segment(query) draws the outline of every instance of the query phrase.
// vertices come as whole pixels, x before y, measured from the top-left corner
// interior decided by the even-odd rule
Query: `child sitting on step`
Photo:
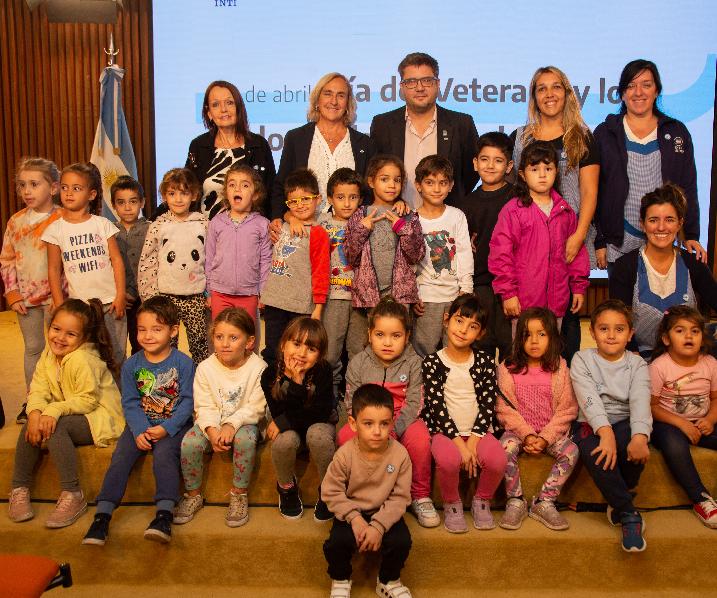
[[[323,547],[325,557],[328,563],[328,573],[332,581],[331,598],[349,598],[351,587],[351,559],[353,552],[381,551],[381,562],[376,589],[377,595],[389,598],[411,598],[411,592],[400,582],[400,574],[411,549],[411,535],[402,517],[410,503],[411,460],[405,448],[391,436],[394,412],[394,399],[387,389],[376,384],[366,384],[354,390],[349,425],[356,435],[337,450],[322,483],[322,497],[330,510],[336,516],[330,534]]]
[[[119,505],[125,492],[131,470],[141,456],[151,452],[156,488],[156,516],[144,532],[144,539],[167,544],[171,539],[172,512],[179,498],[180,475],[180,449],[182,440],[191,423],[193,406],[192,389],[194,366],[190,358],[171,346],[180,326],[178,308],[169,297],[155,296],[142,303],[137,313],[138,341],[143,349],[130,357],[122,366],[122,406],[127,424],[118,441],[98,496],[95,518],[83,540],[83,544],[104,545],[107,539],[110,520],[114,511]]]
[[[648,441],[652,427],[652,416],[650,410],[650,381],[647,363],[640,356],[625,350],[634,332],[631,312],[621,300],[610,299],[597,306],[591,316],[590,332],[598,347],[577,351],[572,361],[570,374],[579,408],[578,421],[573,425],[572,439],[579,447],[581,459],[608,504],[608,519],[611,525],[622,525],[622,547],[627,552],[639,552],[646,548],[642,518],[633,504],[634,492],[649,455]]]
[[[658,330],[656,347],[649,367],[652,387],[652,413],[654,420],[652,439],[654,445],[661,450],[668,467],[693,504],[693,511],[703,524],[710,528],[717,528],[717,503],[702,482],[691,455],[690,445],[717,450],[717,434],[714,427],[717,422],[717,360],[709,354],[711,342],[706,332],[704,318],[695,308],[679,304],[668,309]]]
[[[205,453],[233,451],[233,484],[229,494],[230,499],[225,521],[229,527],[239,527],[249,521],[248,488],[253,469],[257,442],[260,437],[259,424],[264,419],[266,400],[259,379],[267,364],[253,352],[255,340],[255,326],[253,317],[242,308],[231,307],[219,312],[212,325],[211,332],[215,353],[197,367],[194,383],[195,424],[184,437],[181,447],[181,464],[186,492],[174,515],[174,524],[188,523],[203,505],[204,499],[201,493]]]
[[[21,522],[35,517],[30,502],[30,490],[35,466],[41,455],[41,446],[45,442],[59,474],[61,493],[55,508],[46,521],[47,528],[60,528],[70,525],[87,510],[87,503],[79,483],[75,447],[81,445],[107,446],[109,441],[118,437],[124,424],[120,402],[120,395],[113,377],[115,366],[111,341],[105,325],[102,303],[97,299],[91,299],[89,304],[79,299],[68,299],[55,310],[49,325],[47,345],[38,362],[31,382],[27,405],[28,421],[23,427],[18,438],[15,454],[15,465],[9,502],[9,516],[12,521]]]
[[[501,442],[508,456],[505,478],[507,500],[505,512],[500,524],[503,529],[517,530],[527,515],[553,530],[567,530],[569,523],[556,509],[555,502],[578,461],[579,449],[569,438],[570,425],[578,414],[578,406],[573,393],[568,367],[561,355],[562,342],[556,318],[550,310],[543,308],[527,308],[519,317],[511,356],[498,367],[498,382],[501,394],[507,401],[499,397],[497,407],[498,419],[505,429]],[[530,455],[546,453],[556,460],[539,494],[534,497],[529,509],[523,497],[518,461],[521,450]]]
[[[261,375],[261,384],[272,418],[265,433],[271,441],[272,460],[276,471],[280,514],[287,519],[299,519],[303,513],[303,506],[295,473],[296,455],[301,445],[306,445],[318,471],[320,481],[323,477],[335,451],[335,424],[331,422],[334,405],[332,368],[326,360],[328,340],[325,329],[320,321],[309,316],[300,316],[290,321],[283,333],[277,351],[276,362],[270,364]],[[320,488],[319,495],[314,511],[314,519],[318,522],[330,521],[333,516],[321,499]]]

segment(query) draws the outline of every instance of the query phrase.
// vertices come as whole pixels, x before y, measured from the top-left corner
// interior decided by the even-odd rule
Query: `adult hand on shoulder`
[[[708,257],[707,252],[704,248],[698,241],[694,240],[689,240],[684,242],[684,246],[689,252],[694,254],[697,260],[706,264],[708,261]]]
[[[304,226],[304,222],[300,221],[287,211],[285,218],[290,227],[290,235],[298,237],[309,237],[309,232],[308,227]]]
[[[607,269],[607,252],[606,248],[601,248],[595,250],[596,261],[598,269],[604,270]]]
[[[627,457],[628,461],[644,465],[648,461],[650,454],[648,444],[647,436],[643,434],[635,434],[631,439],[627,447]]]
[[[517,296],[515,296],[510,298],[503,301],[503,310],[506,317],[518,317],[521,311],[521,307],[520,302]]]
[[[590,454],[593,456],[597,455],[595,462],[596,467],[601,465],[605,471],[614,469],[617,461],[617,454],[616,441],[612,427],[609,425],[600,427],[596,432],[600,439],[600,444]]]
[[[577,230],[576,232],[569,236],[567,240],[565,249],[566,253],[566,263],[570,263],[574,260],[584,243],[584,237]]]

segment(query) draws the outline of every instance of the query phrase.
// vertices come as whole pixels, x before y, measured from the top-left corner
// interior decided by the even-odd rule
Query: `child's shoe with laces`
[[[94,518],[93,522],[90,527],[83,540],[82,539],[82,544],[87,545],[96,545],[103,546],[106,542],[109,532],[109,524],[111,519],[111,515],[106,513],[97,513]]]
[[[46,521],[46,527],[55,529],[69,526],[77,520],[87,509],[87,503],[81,490],[77,492],[62,491],[53,511],[48,517]]]
[[[507,500],[504,514],[500,521],[499,526],[504,529],[511,530],[518,530],[522,525],[522,523],[528,515],[527,502],[522,498],[512,497]]]
[[[10,520],[14,522],[21,522],[29,520],[34,517],[34,512],[31,505],[29,488],[25,487],[12,488],[9,497],[8,511]]]
[[[144,539],[165,544],[171,542],[171,525],[173,518],[173,516],[171,512],[167,510],[158,510],[155,517],[144,532]]]
[[[558,511],[553,501],[549,500],[540,500],[534,499],[531,505],[528,513],[531,518],[543,524],[549,529],[557,531],[567,530],[569,527],[569,523]]]
[[[173,523],[178,524],[185,524],[192,520],[197,512],[203,507],[204,500],[202,494],[194,495],[190,495],[185,493],[176,508],[174,514]]]
[[[703,500],[693,505],[693,511],[698,518],[705,526],[713,529],[717,528],[717,502],[709,495],[705,493],[702,493]]]
[[[226,525],[230,527],[239,527],[247,523],[249,519],[249,514],[248,495],[245,493],[238,494],[230,491],[230,497],[229,506],[225,518]]]

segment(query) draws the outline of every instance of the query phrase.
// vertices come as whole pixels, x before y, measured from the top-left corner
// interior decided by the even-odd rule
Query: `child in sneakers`
[[[473,256],[466,216],[459,208],[445,205],[444,201],[453,187],[453,167],[447,158],[436,155],[424,157],[415,168],[415,185],[422,199],[418,212],[425,245],[425,254],[417,268],[417,280],[419,300],[413,307],[416,316],[412,338],[412,344],[420,358],[435,352],[444,335],[444,315],[458,294],[473,293]]]
[[[78,299],[69,299],[56,309],[50,322],[47,345],[38,362],[29,391],[27,407],[28,420],[22,429],[16,445],[15,465],[9,503],[9,516],[12,521],[20,522],[32,519],[34,515],[30,502],[30,487],[35,466],[41,455],[41,446],[45,442],[58,472],[62,491],[55,508],[46,521],[47,528],[58,528],[71,525],[88,507],[79,483],[76,458],[74,454],[75,446],[86,445],[107,446],[109,441],[118,437],[124,424],[120,402],[120,396],[112,372],[115,368],[112,346],[105,326],[102,303],[96,298],[88,304]]]
[[[477,477],[480,469],[480,475],[471,509],[474,528],[481,530],[493,529],[495,525],[490,509],[490,502],[503,477],[506,466],[506,454],[492,432],[496,392],[495,369],[492,357],[484,352],[473,348],[473,344],[484,335],[487,314],[475,295],[462,295],[453,301],[444,317],[446,332],[446,347],[426,357],[423,362],[423,375],[426,400],[421,416],[432,435],[431,449],[436,465],[436,472],[444,503],[444,526],[450,533],[463,533],[468,531],[463,512],[463,505],[459,493],[459,476],[461,469],[470,477]]]
[[[173,511],[178,500],[181,480],[180,463],[180,450],[182,439],[190,427],[193,407],[192,388],[194,369],[192,359],[172,347],[172,340],[178,335],[179,315],[177,307],[169,297],[155,296],[143,302],[137,313],[138,340],[143,349],[130,357],[122,367],[122,405],[127,425],[119,438],[97,499],[97,507],[94,520],[83,540],[83,544],[104,545],[108,535],[110,519],[122,500],[132,468],[139,458],[151,451],[156,488],[155,499],[157,514],[144,533],[144,539],[162,543],[170,542]]]
[[[203,505],[201,490],[205,453],[233,451],[233,485],[230,491],[229,509],[224,520],[229,527],[238,527],[248,522],[248,487],[254,464],[256,444],[260,436],[259,424],[265,414],[266,402],[260,383],[261,374],[266,367],[265,362],[252,352],[255,341],[255,326],[253,318],[243,308],[225,308],[214,320],[211,331],[215,353],[197,367],[194,380],[195,424],[184,437],[181,447],[181,464],[186,492],[174,515],[174,524],[188,523]]]
[[[411,488],[412,508],[421,526],[434,528],[441,522],[431,499],[431,469],[430,434],[424,422],[418,417],[422,406],[422,390],[421,361],[410,344],[410,324],[408,310],[389,295],[382,298],[376,307],[368,313],[368,337],[369,345],[349,362],[346,374],[346,389],[345,402],[347,413],[351,412],[352,394],[360,385],[374,383],[387,388],[394,397],[394,409],[395,423],[391,434],[405,446],[413,463]],[[356,434],[347,423],[338,433],[338,445],[343,445]]]
[[[325,329],[319,320],[306,316],[294,318],[285,329],[278,346],[276,363],[270,363],[261,376],[261,384],[273,420],[267,426],[266,435],[271,441],[272,459],[276,473],[281,515],[288,519],[299,519],[303,513],[303,507],[295,474],[296,454],[302,444],[306,446],[322,480],[335,451],[335,424],[330,421],[334,406],[332,371],[326,359],[327,339]],[[333,516],[321,499],[321,490],[314,510],[314,519],[318,522],[329,521]]]
[[[583,463],[608,503],[608,519],[612,525],[622,525],[622,547],[627,552],[639,552],[646,548],[642,518],[633,504],[634,492],[649,455],[648,441],[652,427],[652,417],[650,409],[650,378],[647,364],[641,357],[625,350],[634,332],[631,312],[621,300],[606,300],[596,307],[591,316],[590,333],[596,343],[596,348],[580,350],[573,358],[570,373],[579,409],[578,421],[573,425],[572,439],[578,446]]]
[[[717,528],[717,503],[704,486],[691,456],[690,445],[717,450],[717,434],[714,427],[717,422],[717,360],[709,354],[711,341],[706,331],[704,318],[696,309],[684,305],[669,307],[658,330],[656,347],[649,367],[652,387],[652,414],[654,419],[652,439],[653,444],[662,451],[666,464],[693,504],[693,511],[704,525],[711,528]]]
[[[410,502],[411,460],[405,448],[391,436],[394,412],[394,398],[386,388],[375,384],[366,384],[354,390],[349,424],[356,436],[338,449],[322,482],[322,497],[328,507],[336,516],[329,537],[324,544],[323,549],[332,583],[331,598],[349,598],[351,589],[351,558],[353,552],[381,551],[381,561],[376,589],[377,595],[389,598],[411,598],[411,592],[400,582],[400,573],[408,557],[411,546],[411,535],[403,519],[406,508]]]
[[[511,356],[498,366],[498,382],[502,397],[498,399],[497,412],[499,421],[506,430],[500,440],[509,458],[505,476],[507,501],[505,513],[500,523],[501,528],[513,530],[518,529],[527,515],[553,530],[566,530],[570,525],[556,509],[555,502],[578,461],[579,450],[569,437],[570,425],[577,415],[578,406],[574,396],[567,365],[561,354],[562,342],[554,313],[544,308],[528,308],[519,317]],[[545,453],[556,459],[553,467],[539,494],[534,497],[529,510],[523,496],[518,461],[521,450],[530,455]]]

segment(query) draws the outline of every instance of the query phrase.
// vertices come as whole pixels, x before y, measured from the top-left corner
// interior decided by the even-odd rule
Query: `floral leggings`
[[[545,453],[556,459],[548,477],[542,487],[537,499],[554,501],[558,498],[563,486],[571,474],[579,458],[579,449],[568,436],[545,448]],[[508,460],[505,475],[506,494],[508,498],[521,497],[523,493],[518,464],[518,457],[522,447],[522,441],[514,434],[506,431],[501,438],[501,443],[506,452]]]
[[[181,446],[181,467],[186,491],[198,490],[202,484],[204,465],[204,455],[212,452],[211,444],[199,427],[195,424],[183,438]],[[256,445],[259,435],[258,427],[254,425],[243,425],[236,431],[233,444],[233,484],[235,488],[244,489],[248,488],[254,464],[256,449]]]

